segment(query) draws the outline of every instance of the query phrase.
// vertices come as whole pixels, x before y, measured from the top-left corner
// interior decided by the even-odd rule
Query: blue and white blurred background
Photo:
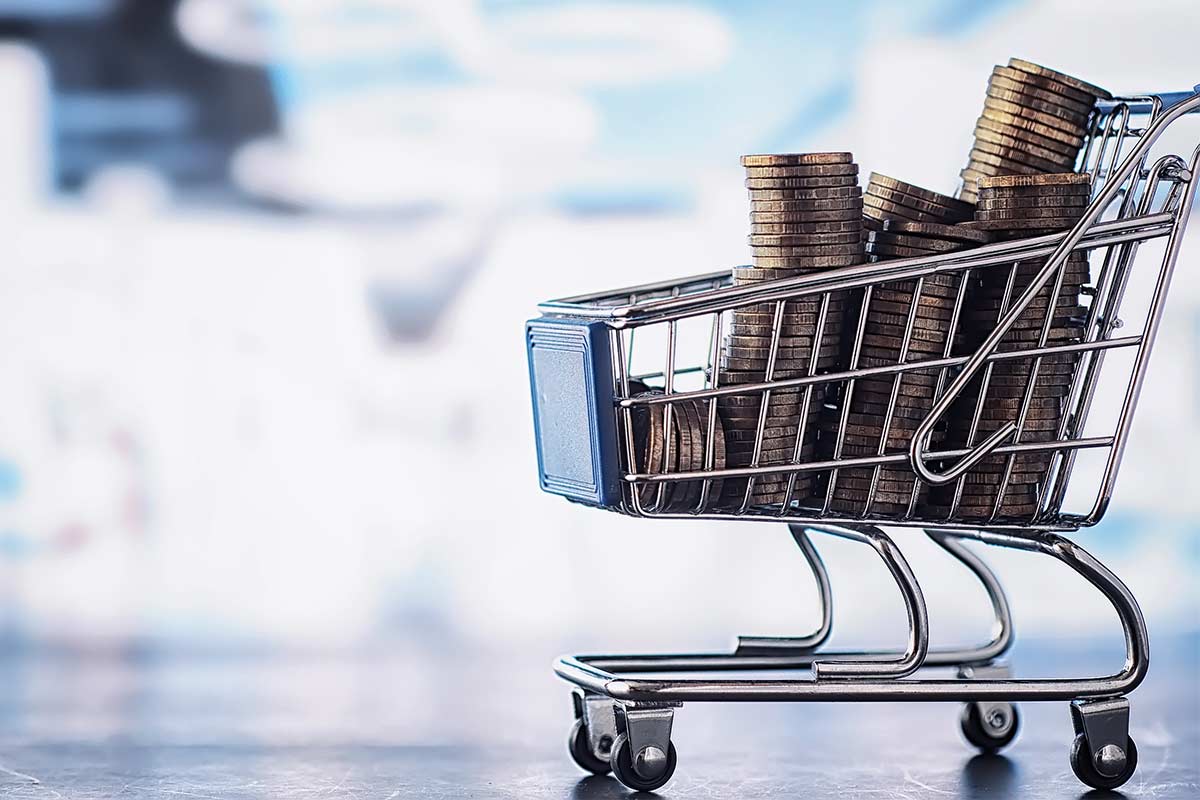
[[[796,633],[813,623],[816,603],[786,533],[771,526],[630,521],[575,506],[537,491],[521,324],[545,298],[744,264],[747,209],[737,156],[749,152],[850,148],[864,167],[953,192],[991,66],[1017,54],[1121,92],[1186,89],[1200,80],[1194,45],[1200,8],[1193,0],[1129,3],[926,0],[919,2],[585,2],[510,0],[0,0],[0,614],[4,637],[18,641],[263,641],[325,648],[389,638],[439,650],[521,648],[543,661],[560,645],[722,646],[733,633]],[[1200,618],[1200,462],[1189,450],[1199,444],[1200,230],[1190,232],[1113,508],[1101,526],[1079,537],[1132,584],[1155,630],[1193,629]],[[1109,611],[1054,567],[999,553],[992,558],[1010,584],[1023,636],[1091,635],[1113,623]],[[902,613],[882,568],[851,546],[834,542],[826,551],[840,601],[837,635],[843,642],[899,642]],[[936,636],[984,637],[986,606],[963,574],[914,536],[901,536],[928,591]]]

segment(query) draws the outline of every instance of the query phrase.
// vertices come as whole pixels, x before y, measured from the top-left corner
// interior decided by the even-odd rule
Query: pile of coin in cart
[[[1097,99],[1112,99],[1107,91],[1068,75],[1016,58],[992,71],[957,198],[872,171],[863,186],[851,153],[837,152],[743,156],[750,201],[752,266],[734,268],[734,285],[746,285],[883,260],[929,256],[1068,229],[1080,219],[1090,199],[1089,175],[1074,173]],[[969,277],[960,306],[961,274],[928,277],[874,288],[865,304],[861,290],[789,301],[780,312],[776,302],[732,310],[722,338],[716,375],[721,385],[754,384],[775,380],[846,370],[849,343],[862,331],[856,369],[972,353],[995,326],[1011,298],[1021,294],[1045,262],[1035,258],[1013,270]],[[661,404],[639,406],[633,428],[640,470],[653,473],[702,469],[708,435],[716,438],[714,469],[790,464],[822,457],[876,456],[883,441],[886,452],[905,452],[946,379],[932,369],[908,371],[897,385],[893,375],[857,379],[852,388],[807,393],[797,388],[770,391],[760,439],[763,393],[720,396],[715,428],[708,427],[707,400],[680,401],[668,415]],[[1050,464],[1050,452],[1019,454],[1010,470],[1007,456],[995,456],[975,466],[962,486],[928,488],[904,462],[869,468],[839,470],[832,492],[819,472],[777,472],[755,478],[748,496],[750,506],[829,494],[834,511],[859,512],[874,486],[872,508],[879,513],[905,513],[913,503],[932,514],[956,501],[959,517],[987,518],[994,512],[997,488],[1005,482],[1000,515],[1028,514],[1036,510],[1038,485]],[[1031,359],[1009,359],[994,366],[982,398],[979,384],[958,398],[932,441],[947,449],[964,448],[993,434],[1023,406]],[[1059,281],[1050,281],[1000,343],[1001,352],[1037,348],[1049,308],[1054,308],[1047,344],[1079,342],[1086,310],[1080,299],[1089,278],[1087,255],[1075,253]],[[1045,357],[1039,367],[1022,442],[1055,440],[1078,352]],[[698,481],[646,486],[643,501],[665,509],[695,508],[699,492]],[[746,499],[747,477],[713,482],[711,506],[741,506]],[[670,422],[672,446],[663,446]],[[904,337],[912,313],[912,334]],[[833,435],[845,422],[845,436]]]

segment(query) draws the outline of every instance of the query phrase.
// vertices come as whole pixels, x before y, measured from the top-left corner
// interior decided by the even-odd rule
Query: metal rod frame
[[[970,569],[986,588],[996,615],[996,632],[983,647],[961,650],[929,650],[921,591],[898,550],[884,532],[871,526],[857,529],[823,527],[819,531],[871,544],[887,563],[910,611],[909,645],[905,653],[821,653],[814,651],[776,656],[750,654],[744,655],[564,656],[554,665],[557,675],[588,692],[626,704],[679,704],[685,702],[765,701],[1054,701],[1121,696],[1135,689],[1145,677],[1149,662],[1148,632],[1136,600],[1126,586],[1096,558],[1063,536],[1046,532],[1028,538],[995,531],[930,531],[931,538]],[[984,675],[971,679],[912,679],[903,677],[922,667],[987,665],[1011,645],[1011,619],[1000,583],[979,558],[963,546],[961,539],[1039,553],[1061,561],[1099,590],[1116,610],[1125,638],[1125,662],[1120,672],[1104,677],[1036,679],[998,679]],[[813,667],[812,678],[754,679],[683,678],[679,679],[637,677],[634,673],[655,673],[751,670],[790,670]]]

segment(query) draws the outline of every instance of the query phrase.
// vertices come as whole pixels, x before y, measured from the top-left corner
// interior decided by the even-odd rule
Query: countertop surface
[[[286,652],[259,648],[212,649],[145,643],[106,647],[8,647],[0,657],[0,678],[5,688],[0,707],[0,796],[30,798],[491,798],[608,798],[630,794],[611,778],[586,777],[569,761],[564,742],[571,719],[568,687],[554,680],[546,667],[554,649],[520,648],[519,654],[466,655],[445,641],[380,643],[339,653]],[[1067,764],[1072,731],[1066,703],[1025,703],[1020,737],[1003,756],[979,757],[960,739],[957,704],[690,704],[677,711],[674,730],[680,765],[661,795],[672,798],[845,797],[1074,798],[1086,794]],[[1151,676],[1132,696],[1132,732],[1140,750],[1139,770],[1122,791],[1130,798],[1195,798],[1200,796],[1200,636],[1155,639]],[[1022,675],[1113,671],[1122,661],[1119,641],[1018,642],[1011,659]]]

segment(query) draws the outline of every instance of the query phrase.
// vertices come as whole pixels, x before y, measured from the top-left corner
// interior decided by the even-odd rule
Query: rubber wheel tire
[[[1016,738],[1020,727],[1020,716],[1016,707],[1010,704],[1009,708],[1013,718],[1013,723],[1005,733],[999,736],[993,734],[982,718],[978,704],[973,702],[964,703],[960,718],[960,729],[967,741],[983,753],[994,754],[1005,748]]]
[[[611,759],[612,774],[624,785],[631,790],[650,792],[662,787],[669,781],[675,770],[677,762],[677,754],[673,742],[668,744],[667,763],[662,774],[652,779],[643,778],[633,769],[632,750],[626,734],[620,734],[614,742]]]
[[[1116,789],[1126,783],[1135,772],[1138,761],[1137,749],[1134,741],[1131,737],[1127,739],[1126,756],[1127,760],[1125,767],[1117,776],[1111,777],[1101,775],[1096,769],[1092,760],[1092,749],[1084,734],[1078,734],[1074,740],[1070,756],[1070,761],[1073,772],[1081,782],[1095,789],[1106,790]]]
[[[569,752],[574,762],[582,769],[595,775],[601,776],[609,773],[611,769],[610,764],[607,760],[597,758],[593,753],[590,746],[588,730],[583,719],[576,719],[570,731],[568,741]]]

